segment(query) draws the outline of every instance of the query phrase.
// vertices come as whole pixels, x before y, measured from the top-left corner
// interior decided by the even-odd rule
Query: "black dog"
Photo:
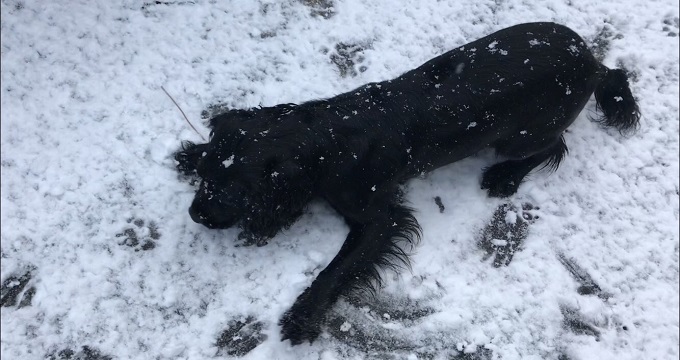
[[[404,206],[399,193],[400,184],[417,175],[457,161],[489,147],[508,159],[485,169],[480,186],[491,196],[502,197],[514,194],[525,176],[540,164],[556,169],[567,152],[562,134],[582,110],[593,93],[603,114],[601,122],[622,132],[636,129],[640,115],[623,70],[610,70],[597,61],[579,36],[569,28],[552,23],[528,23],[507,28],[439,56],[393,80],[369,84],[329,99],[246,110],[232,110],[210,119],[211,139],[207,144],[186,144],[175,155],[180,171],[187,174],[197,173],[202,181],[189,210],[192,219],[210,228],[241,227],[241,237],[261,244],[297,220],[312,197],[324,198],[346,221],[351,229],[339,253],[300,296],[281,319],[282,337],[296,344],[317,339],[326,313],[339,297],[357,290],[373,290],[380,282],[379,267],[400,268],[408,264],[408,258],[401,245],[412,245],[420,236],[420,228],[410,209]]]

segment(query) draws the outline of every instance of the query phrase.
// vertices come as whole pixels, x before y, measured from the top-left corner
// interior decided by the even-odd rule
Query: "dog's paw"
[[[281,341],[290,340],[292,345],[297,345],[306,341],[313,342],[321,334],[320,320],[309,314],[295,309],[295,307],[285,313],[279,323],[281,327]]]
[[[293,345],[297,345],[307,341],[311,343],[318,337],[321,332],[321,325],[324,320],[325,311],[326,307],[321,300],[316,297],[311,295],[309,288],[302,294],[301,294],[291,308],[284,314],[279,323],[281,327],[282,340],[290,340]]]
[[[516,193],[521,183],[521,179],[517,179],[513,174],[513,171],[506,164],[502,163],[491,166],[484,171],[480,189],[487,190],[490,197],[497,197],[499,198],[508,197]]]

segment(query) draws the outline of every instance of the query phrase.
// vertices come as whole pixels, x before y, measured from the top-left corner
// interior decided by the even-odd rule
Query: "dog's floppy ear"
[[[292,158],[283,160],[278,157],[273,159],[269,159],[264,169],[261,181],[252,185],[250,202],[251,214],[244,230],[259,237],[266,238],[272,237],[282,228],[287,228],[301,215],[306,205],[312,198],[314,191],[313,187],[314,181],[309,172],[302,168],[299,162]]]
[[[249,110],[237,109],[233,109],[217,115],[211,118],[208,123],[209,127],[214,131],[219,131],[226,126],[231,127],[229,128],[237,127],[245,120],[247,120],[253,117],[253,112]]]
[[[189,141],[184,141],[181,148],[172,155],[176,161],[176,166],[178,170],[185,175],[192,175],[196,170],[199,161],[207,149],[208,145],[206,144],[196,144]]]

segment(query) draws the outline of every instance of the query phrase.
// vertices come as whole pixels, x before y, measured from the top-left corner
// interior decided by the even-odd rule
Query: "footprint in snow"
[[[217,339],[218,355],[239,356],[244,356],[268,338],[263,332],[263,322],[257,321],[252,315],[244,318],[231,320],[228,324],[227,329],[223,331]]]
[[[54,353],[48,355],[44,358],[51,360],[111,360],[114,358],[112,356],[104,355],[98,350],[89,346],[83,346],[80,351],[75,351],[69,348],[66,348]]]
[[[514,205],[505,203],[499,206],[494,213],[490,221],[481,232],[478,244],[487,253],[483,260],[495,255],[493,263],[494,267],[508,266],[511,261],[515,253],[520,250],[522,245],[528,234],[529,225],[540,217],[537,213],[540,208],[529,203],[524,203],[521,209],[517,209]]]
[[[115,235],[118,238],[124,238],[118,245],[124,245],[134,249],[136,252],[141,250],[145,251],[153,249],[156,247],[156,243],[161,237],[157,224],[153,221],[149,221],[148,224],[142,219],[129,218],[126,223],[134,225],[134,227],[127,227],[120,233]]]
[[[29,267],[25,272],[8,276],[2,283],[0,286],[0,307],[9,307],[17,305],[20,308],[31,306],[32,299],[37,289],[33,285],[29,286],[34,275],[35,267]]]

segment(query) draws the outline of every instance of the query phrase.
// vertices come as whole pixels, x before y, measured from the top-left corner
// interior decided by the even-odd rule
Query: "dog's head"
[[[242,218],[247,201],[244,195],[244,188],[237,179],[228,181],[222,181],[212,176],[206,176],[202,180],[191,205],[189,209],[189,213],[193,221],[204,225],[209,228],[228,228],[237,224]]]
[[[242,175],[244,165],[243,160],[232,148],[231,142],[227,143],[220,137],[216,137],[211,134],[211,141],[202,147],[202,152],[198,155],[195,170],[201,181],[189,210],[192,220],[211,228],[228,228],[237,224],[242,218],[248,203],[247,196],[249,187]]]
[[[194,167],[201,181],[189,211],[191,219],[210,228],[226,228],[239,225],[248,233],[261,237],[271,237],[294,216],[309,198],[311,186],[292,149],[297,149],[289,143],[291,135],[297,134],[293,129],[282,129],[279,117],[273,117],[261,110],[234,110],[211,119],[212,132],[208,143],[194,146]]]

